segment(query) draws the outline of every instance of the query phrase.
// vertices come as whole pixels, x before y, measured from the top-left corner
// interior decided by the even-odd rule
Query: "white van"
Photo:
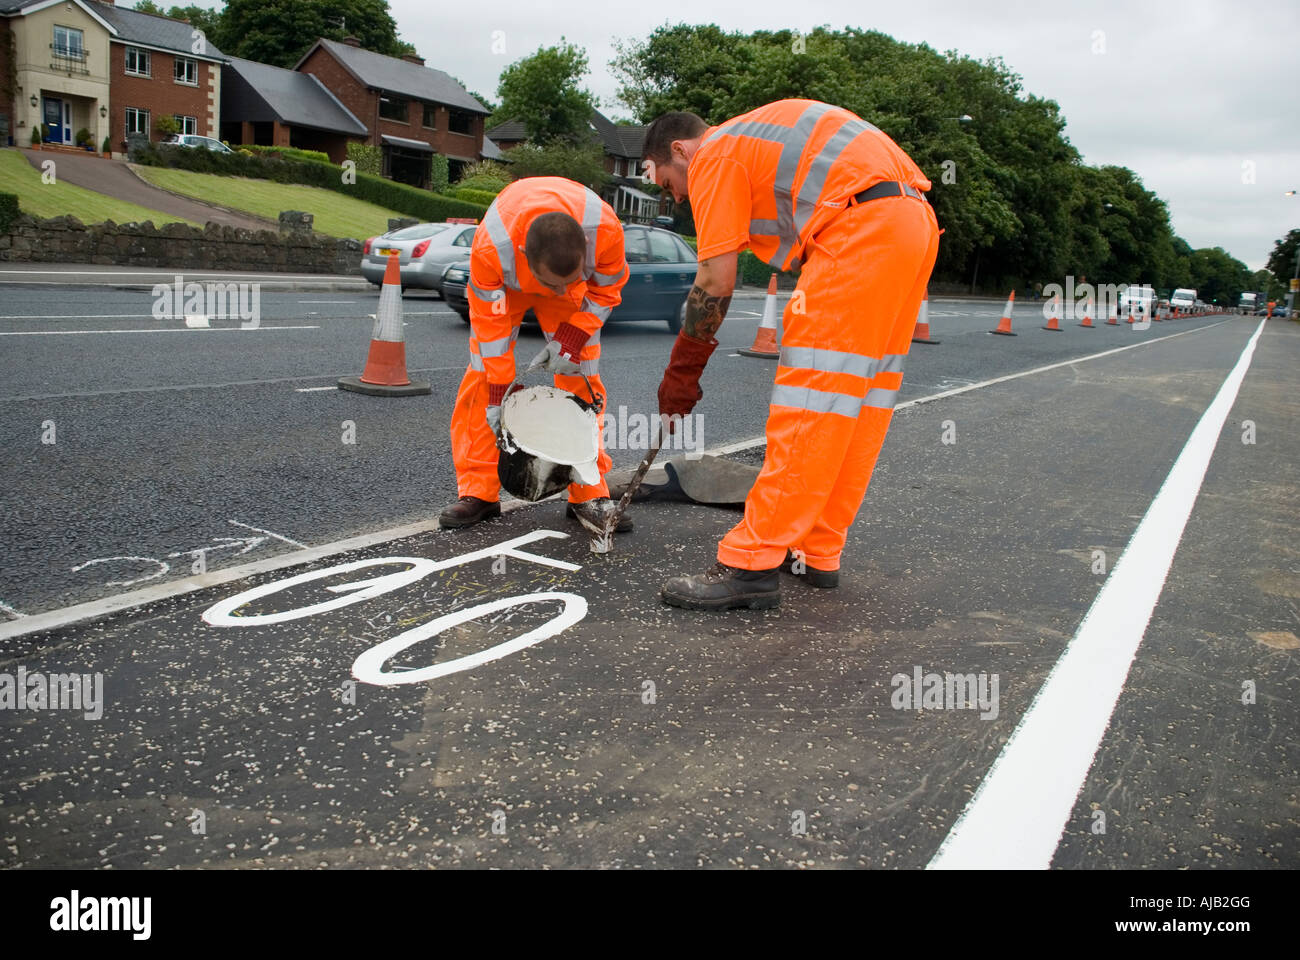
[[[1181,311],[1191,310],[1196,305],[1197,299],[1197,292],[1195,289],[1179,288],[1174,290],[1170,298],[1170,306]]]

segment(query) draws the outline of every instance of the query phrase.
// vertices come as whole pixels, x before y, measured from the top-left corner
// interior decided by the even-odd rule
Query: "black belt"
[[[855,195],[853,199],[859,203],[863,203],[880,198],[907,195],[926,202],[924,193],[909,185],[894,181],[880,182],[865,190]]]

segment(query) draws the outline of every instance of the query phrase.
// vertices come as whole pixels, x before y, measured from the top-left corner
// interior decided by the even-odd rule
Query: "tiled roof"
[[[368,128],[327,90],[320,81],[312,75],[231,56],[223,74],[223,119],[256,121],[272,118],[256,115],[268,110],[282,123],[357,136],[368,136]]]
[[[423,100],[435,102],[484,115],[491,113],[461,85],[445,72],[328,39],[320,39],[298,63],[297,68],[318,47],[322,47],[333,55],[366,86]]]

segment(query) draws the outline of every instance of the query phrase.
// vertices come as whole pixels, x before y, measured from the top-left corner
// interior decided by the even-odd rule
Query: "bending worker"
[[[553,371],[555,386],[590,400],[584,374],[596,395],[607,396],[598,372],[601,326],[619,300],[628,276],[622,228],[613,209],[583,185],[558,176],[519,179],[505,188],[490,206],[473,239],[467,296],[470,312],[470,362],[460,386],[451,421],[451,436],[459,499],[440,513],[441,528],[462,528],[500,515],[497,436],[500,429],[501,403],[516,374],[513,350],[525,312],[531,307],[548,342],[529,367]],[[612,463],[602,444],[597,462],[601,482],[594,485],[570,484],[568,516],[581,515],[599,526],[614,508],[604,478]],[[617,530],[631,530],[631,519],[624,517]]]
[[[802,265],[796,292],[783,313],[784,330],[767,423],[765,463],[746,501],[744,519],[720,541],[717,565],[703,574],[670,578],[661,594],[668,604],[703,611],[778,605],[780,569],[819,587],[835,587],[847,533],[862,501],[891,418],[917,314],[937,253],[939,229],[923,192],[932,186],[914,162],[883,132],[844,109],[811,100],[783,100],[711,127],[693,113],[675,112],[660,116],[647,130],[643,154],[649,176],[679,202],[689,197],[697,229],[699,266],[680,332],[659,390],[660,415],[687,415],[703,395],[699,383],[734,290],[739,252],[747,247],[778,270]]]

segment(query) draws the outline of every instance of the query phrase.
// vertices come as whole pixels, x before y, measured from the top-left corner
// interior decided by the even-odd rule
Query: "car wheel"
[[[667,324],[671,333],[676,334],[680,332],[684,322],[686,307],[686,301],[683,301],[682,305],[676,313],[667,319]]]
[[[466,325],[470,324],[470,316],[468,310],[464,311],[456,310],[457,314],[459,315],[461,319]]]

